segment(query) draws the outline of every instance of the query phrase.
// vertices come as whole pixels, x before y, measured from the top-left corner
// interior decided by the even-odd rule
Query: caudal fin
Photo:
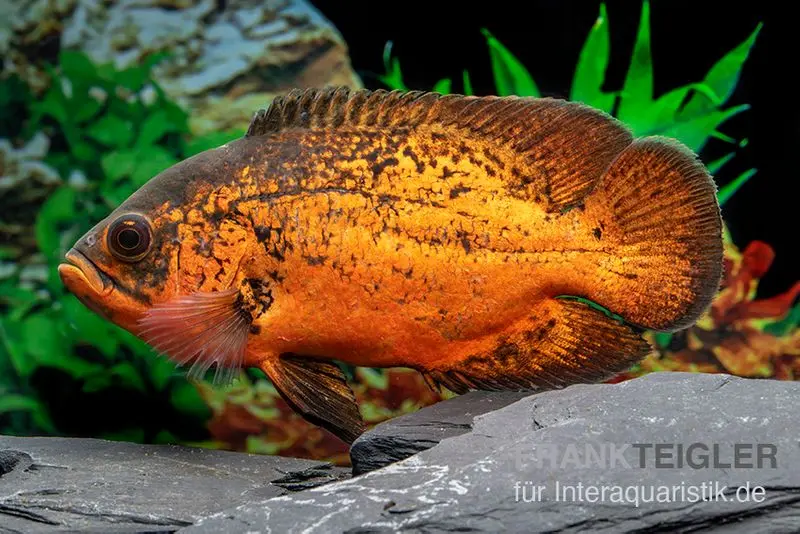
[[[635,140],[611,164],[586,204],[586,209],[604,213],[611,234],[615,234],[616,249],[609,259],[601,290],[605,302],[611,302],[628,322],[653,330],[672,331],[683,329],[693,324],[708,307],[719,288],[723,267],[722,222],[715,183],[695,154],[675,140],[659,137],[648,137]]]

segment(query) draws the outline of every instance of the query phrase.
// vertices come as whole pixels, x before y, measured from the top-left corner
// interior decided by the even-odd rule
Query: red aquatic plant
[[[350,464],[347,445],[329,432],[308,422],[295,412],[279,395],[272,385],[265,379],[250,380],[245,378],[229,388],[216,389],[205,383],[199,383],[197,387],[212,412],[208,427],[212,440],[209,446],[231,450],[322,460],[345,466]],[[356,368],[351,384],[367,426],[371,427],[381,422],[435,403],[445,398],[429,389],[420,374],[409,369],[399,368],[383,370]]]

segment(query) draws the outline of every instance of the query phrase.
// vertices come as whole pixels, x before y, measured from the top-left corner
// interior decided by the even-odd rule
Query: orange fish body
[[[77,242],[60,271],[64,284],[92,309],[142,338],[199,377],[211,367],[228,376],[245,366],[260,367],[297,411],[350,442],[363,430],[354,398],[334,360],[367,367],[407,366],[423,372],[430,384],[461,392],[471,389],[549,388],[606,378],[629,367],[650,351],[641,330],[677,331],[695,322],[718,289],[722,270],[721,220],[713,181],[694,155],[675,141],[659,138],[635,139],[617,120],[580,104],[551,99],[445,96],[431,93],[327,90],[293,91],[256,115],[245,137],[187,160],[159,174]]]

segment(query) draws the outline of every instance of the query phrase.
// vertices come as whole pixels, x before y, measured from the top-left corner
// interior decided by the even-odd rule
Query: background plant
[[[663,135],[676,138],[701,155],[710,138],[719,139],[730,145],[730,151],[722,157],[705,163],[712,174],[717,172],[735,156],[736,149],[746,146],[748,139],[735,140],[719,130],[726,121],[749,109],[749,105],[726,106],[736,87],[743,67],[762,27],[758,25],[748,38],[716,62],[702,80],[673,89],[657,98],[654,93],[654,73],[651,51],[650,15],[649,0],[642,3],[640,24],[623,87],[615,92],[603,90],[611,55],[610,27],[605,4],[601,4],[597,19],[586,37],[574,71],[568,99],[581,102],[611,114],[625,123],[636,136]],[[529,70],[486,27],[481,31],[488,46],[496,94],[502,96],[511,95],[541,97],[542,93]],[[411,89],[405,84],[399,58],[392,56],[393,43],[389,41],[384,49],[384,73],[377,77],[388,88],[406,91]],[[720,202],[724,202],[755,174],[756,169],[750,169],[730,181],[719,193]],[[442,78],[430,89],[442,93],[451,93],[454,85],[452,78]],[[463,70],[460,94],[474,95],[469,71]]]

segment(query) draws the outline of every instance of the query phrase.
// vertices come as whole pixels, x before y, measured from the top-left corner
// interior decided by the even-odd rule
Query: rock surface
[[[171,532],[193,523],[203,516],[240,504],[282,495],[292,490],[310,488],[348,475],[347,471],[321,462],[174,446],[145,445],[90,439],[0,437],[0,532],[50,533],[54,532]]]
[[[346,44],[341,35],[323,15],[305,0],[231,0],[224,2],[212,0],[127,0],[113,3],[89,0],[4,0],[0,13],[0,51],[8,59],[3,68],[20,72],[35,85],[40,73],[34,65],[33,57],[53,56],[52,47],[83,51],[99,63],[111,62],[120,68],[138,64],[150,54],[167,52],[171,55],[154,69],[155,79],[169,95],[193,109],[190,126],[196,133],[246,126],[255,111],[268,104],[274,96],[294,87],[345,85],[356,89],[363,84],[351,67]]]
[[[800,453],[797,425],[800,408],[800,383],[736,378],[728,375],[657,373],[617,384],[579,385],[529,396],[498,410],[476,417],[470,432],[443,440],[439,444],[412,457],[366,474],[294,494],[244,504],[207,517],[180,532],[438,532],[669,531],[724,530],[732,532],[794,532],[800,522]],[[459,398],[444,402],[458,404]]]
[[[350,453],[354,475],[362,474],[385,466],[431,448],[446,438],[457,436],[471,431],[474,417],[492,411],[498,410],[529,395],[529,392],[495,392],[473,391],[447,402],[440,402],[421,410],[392,419],[380,424],[361,435],[351,446]]]

